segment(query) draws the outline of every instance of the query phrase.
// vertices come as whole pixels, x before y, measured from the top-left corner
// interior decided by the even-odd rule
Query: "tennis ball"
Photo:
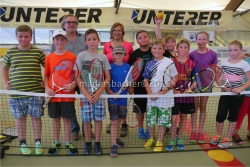
[[[159,19],[163,19],[164,15],[162,12],[159,12],[157,15],[158,20]]]

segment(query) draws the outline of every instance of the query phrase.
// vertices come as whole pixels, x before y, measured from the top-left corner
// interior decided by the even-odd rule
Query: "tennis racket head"
[[[94,58],[90,63],[89,68],[89,80],[92,92],[92,93],[96,92],[101,85],[104,79],[104,72],[102,63],[98,58]]]
[[[16,126],[11,126],[13,127],[9,127],[5,129],[2,131],[1,140],[1,144],[5,143],[6,142],[10,142],[14,139],[18,137],[18,134]]]
[[[55,86],[60,89],[61,88],[65,87],[66,85],[70,85],[74,83],[74,80],[75,82],[79,73],[78,67],[75,61],[69,59],[65,59],[63,60],[62,60],[56,65],[52,74],[52,89],[55,90],[54,86]]]
[[[142,122],[141,118],[139,121],[137,118],[137,114],[140,113],[141,113],[141,111],[137,104],[136,104],[132,98],[129,100],[128,107],[128,111],[126,119],[124,119],[126,122],[127,126],[131,128],[135,128],[139,126],[138,125]]]
[[[196,82],[195,91],[196,92],[198,93],[207,91],[207,90],[211,89],[212,86],[213,88],[213,84],[215,79],[215,75],[214,68],[211,67],[213,66],[208,66],[210,67],[207,67],[203,69],[193,76],[192,81],[195,82]]]
[[[142,58],[140,58],[136,59],[136,60],[131,67],[131,68],[128,74],[128,82],[133,82],[137,81],[141,74],[144,66],[144,62]]]
[[[166,88],[170,87],[170,83],[173,82],[175,83],[175,81],[172,81],[173,79],[170,75],[173,68],[175,68],[175,64],[173,62],[170,64],[164,69],[162,79],[162,85],[161,90],[165,90],[163,89]]]
[[[191,70],[187,67],[186,63],[184,63],[176,61],[175,64],[175,66],[178,72],[178,79],[174,88],[177,90],[181,92],[184,92],[185,90],[189,90],[189,89],[191,82]]]

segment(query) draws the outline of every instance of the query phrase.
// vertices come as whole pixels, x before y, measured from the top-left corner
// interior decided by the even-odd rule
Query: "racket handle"
[[[48,97],[45,101],[44,105],[42,106],[45,108],[46,108],[52,97]]]

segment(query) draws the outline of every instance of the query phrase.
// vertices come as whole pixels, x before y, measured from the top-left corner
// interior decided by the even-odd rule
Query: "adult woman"
[[[133,52],[133,48],[131,43],[127,41],[126,42],[123,38],[125,34],[124,28],[123,24],[117,22],[113,24],[110,31],[110,41],[108,42],[104,45],[103,54],[105,54],[107,56],[109,63],[113,63],[114,62],[113,57],[113,48],[118,45],[122,45],[125,49],[126,51],[124,61],[125,62],[127,63],[132,52]],[[122,121],[122,126],[120,132],[120,137],[124,137],[127,136],[128,132],[128,128],[126,124],[123,119]],[[110,128],[111,124],[107,124],[109,125],[106,128],[106,132],[109,133],[110,133]]]

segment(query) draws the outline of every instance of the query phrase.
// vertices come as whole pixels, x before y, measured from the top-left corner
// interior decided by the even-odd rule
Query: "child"
[[[70,154],[78,154],[77,148],[70,142],[71,124],[71,118],[76,114],[75,111],[74,98],[52,98],[48,105],[48,111],[49,117],[53,119],[52,121],[53,123],[54,143],[53,141],[52,146],[48,151],[48,155],[53,155],[57,153],[59,148],[61,148],[61,144],[59,140],[60,134],[60,121],[62,117],[64,123],[65,141],[66,139],[65,146],[67,150]],[[51,76],[53,72],[56,65],[61,61],[65,59],[69,59],[73,61],[76,61],[76,56],[72,53],[66,50],[65,46],[67,42],[66,32],[60,29],[59,29],[54,31],[52,36],[53,38],[53,42],[56,48],[55,52],[51,53],[50,55],[46,56],[45,63],[45,69],[44,73],[45,87],[46,93],[51,96],[54,96],[56,91],[57,91],[56,87],[52,85]],[[76,82],[69,86],[67,84],[64,89],[56,93],[60,94],[74,94],[74,89],[76,86]]]
[[[234,131],[234,133],[232,137],[235,143],[238,144],[243,144],[243,141],[238,134],[238,130],[239,131],[244,118],[246,115],[247,113],[248,115],[248,130],[247,139],[250,140],[250,94],[246,94],[248,95],[245,95],[244,99],[239,111],[238,116],[236,127]],[[246,61],[246,63],[247,61],[250,66],[250,58],[248,58],[244,60]],[[247,82],[247,78],[245,76],[244,78],[244,82]],[[245,88],[246,91],[250,91],[250,87],[249,86],[246,90]]]
[[[21,25],[16,28],[16,36],[18,43],[18,45],[12,48],[8,49],[4,56],[4,59],[2,69],[2,76],[4,84],[6,89],[10,90],[30,92],[40,93],[44,93],[44,86],[41,71],[41,67],[40,65],[44,66],[45,55],[42,50],[30,44],[32,37],[32,30],[29,26],[25,25]],[[35,152],[39,155],[43,154],[43,150],[41,141],[41,137],[42,125],[41,118],[44,114],[44,108],[42,107],[44,102],[44,97],[33,96],[11,95],[10,100],[10,110],[16,120],[16,125],[18,133],[18,137],[20,144],[20,150],[22,154],[32,154],[32,151],[28,147],[26,143],[26,125],[27,115],[28,113],[31,117],[35,141]]]
[[[80,88],[81,92],[86,98],[81,98],[81,103],[82,121],[84,125],[84,129],[86,142],[84,146],[83,154],[91,154],[92,145],[91,140],[91,121],[94,120],[95,122],[95,130],[96,136],[95,140],[94,149],[96,155],[103,154],[103,152],[100,141],[102,128],[102,120],[104,120],[106,115],[105,107],[105,103],[104,99],[99,99],[100,95],[104,93],[105,88],[110,80],[110,72],[109,74],[110,67],[109,63],[105,55],[98,52],[98,45],[100,41],[97,31],[93,29],[90,29],[85,32],[85,42],[89,49],[78,54],[77,59],[77,64],[79,68],[80,74],[77,80],[78,87]],[[90,83],[89,85],[88,72],[89,65],[93,58],[98,58],[102,63],[105,74],[105,80],[97,91],[93,95],[92,93]]]
[[[118,154],[117,146],[119,146],[123,147],[124,143],[118,138],[119,128],[120,130],[121,119],[122,119],[126,118],[127,112],[127,99],[125,98],[109,98],[108,101],[108,106],[110,115],[111,125],[111,139],[112,145],[110,155],[113,156],[117,156]],[[128,64],[123,62],[124,58],[125,58],[126,52],[125,48],[121,45],[118,45],[113,48],[113,51],[114,63],[111,64],[110,77],[111,75],[111,82],[110,86],[106,88],[107,92],[110,94],[115,94],[120,90],[121,86],[123,83],[130,68]],[[123,94],[127,94],[127,88],[120,93]]]
[[[158,136],[155,149],[153,150],[157,152],[162,151],[163,143],[162,143],[166,127],[171,126],[171,109],[174,105],[174,98],[170,97],[160,97],[158,98],[152,97],[148,98],[147,105],[147,123],[149,130],[150,135],[150,139],[145,143],[144,148],[148,149],[154,144],[155,128],[156,123],[159,123]],[[160,39],[156,39],[153,44],[151,51],[154,57],[155,58],[147,63],[143,74],[145,87],[147,92],[149,95],[156,94],[165,94],[168,92],[168,88],[161,89],[163,83],[162,76],[165,69],[167,67],[172,63],[172,60],[164,57],[163,54],[165,51],[164,46],[164,42]],[[178,73],[173,63],[166,71],[166,77],[168,77],[169,81],[173,78],[171,82],[171,88],[177,80],[177,75]],[[157,68],[153,78],[150,78],[151,71]]]
[[[216,118],[216,130],[217,134],[214,136],[210,142],[211,144],[215,145],[219,142],[218,147],[222,148],[226,148],[233,145],[230,139],[234,131],[237,120],[238,112],[243,101],[244,95],[237,96],[233,95],[223,95],[225,96],[220,96]],[[225,72],[230,74],[229,81],[233,88],[234,89],[228,88],[222,88],[223,93],[225,91],[234,92],[236,95],[245,89],[250,86],[250,65],[246,61],[239,59],[239,57],[242,51],[242,43],[236,40],[230,42],[228,47],[229,53],[230,58],[226,60],[221,61],[219,66],[227,71]],[[217,70],[216,75],[216,81],[218,85],[222,85],[226,82],[224,78],[225,78],[224,74],[219,70]],[[229,121],[228,130],[225,138],[221,142],[221,136],[224,124],[226,117]],[[243,80],[244,74],[245,74],[248,80],[245,84]],[[220,79],[221,76],[221,81]]]
[[[218,62],[216,53],[210,49],[207,48],[206,45],[209,41],[209,36],[207,32],[203,31],[196,33],[196,42],[198,45],[198,49],[190,53],[190,59],[196,63],[198,72],[199,71],[201,70],[205,67],[212,64],[217,64]],[[200,97],[195,97],[195,113],[191,114],[191,122],[192,130],[189,141],[192,143],[196,143],[197,139],[197,143],[201,144],[205,142],[203,131],[203,128],[205,123],[206,117],[206,105],[208,100],[208,96],[202,96]],[[198,109],[200,106],[199,124],[198,139],[197,137],[196,130],[196,126]],[[204,93],[211,93],[213,89],[209,89]]]
[[[165,38],[165,47],[166,49],[164,54],[168,56],[165,56],[171,59],[178,57],[178,53],[176,51],[176,41],[175,37],[171,35],[167,35]],[[176,125],[176,129],[171,128],[172,130],[172,132],[169,127],[166,128],[166,131],[164,136],[166,136],[171,132],[171,136],[178,135],[178,132],[179,128],[177,126],[178,123],[180,118],[179,117],[178,115],[172,115],[172,119],[176,119],[177,123]],[[159,18],[155,17],[155,30],[156,38],[161,38],[161,34],[160,25],[162,21],[162,19],[157,19]],[[189,54],[188,52],[187,55]]]
[[[177,143],[177,147],[180,151],[181,150],[185,149],[182,138],[182,135],[185,130],[187,118],[187,114],[191,114],[195,112],[194,97],[176,97],[175,100],[175,104],[173,108],[172,109],[172,118],[171,135],[171,139],[169,143],[166,147],[166,150],[171,151],[172,151],[175,144],[176,143]],[[178,80],[177,85],[182,85],[182,82],[184,82],[189,78],[186,78],[186,74],[188,73],[190,78],[197,73],[196,65],[187,55],[189,51],[190,47],[190,42],[186,39],[184,38],[179,41],[177,45],[178,57],[174,59],[173,60],[177,69],[178,73]],[[182,86],[179,90],[174,89],[174,93],[176,94],[180,94],[183,90],[188,89],[189,89],[186,84],[183,88]],[[176,127],[179,121],[178,120],[179,116],[180,118],[179,129],[179,131],[176,140],[176,132],[172,133],[172,132],[176,130]],[[193,85],[191,85],[191,91],[192,89]],[[195,82],[192,83],[195,84]]]

